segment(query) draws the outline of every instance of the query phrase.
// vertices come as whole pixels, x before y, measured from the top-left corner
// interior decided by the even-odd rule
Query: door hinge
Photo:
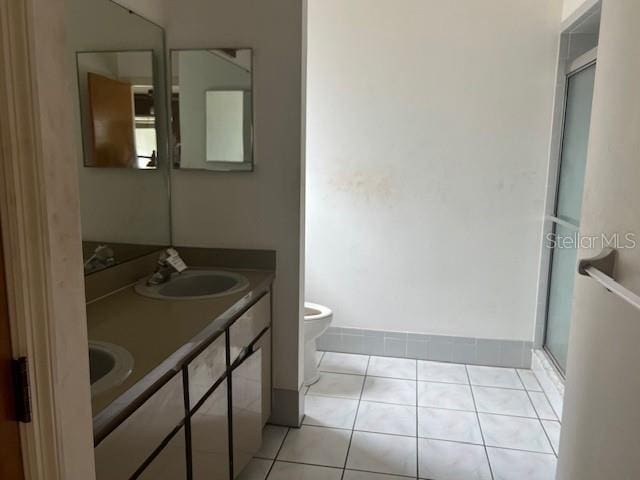
[[[13,374],[16,410],[16,418],[19,422],[26,423],[31,422],[32,417],[31,402],[28,361],[26,357],[20,357],[20,358],[13,360]]]

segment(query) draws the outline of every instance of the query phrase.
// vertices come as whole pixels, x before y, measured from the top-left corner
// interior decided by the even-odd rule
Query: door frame
[[[78,180],[70,85],[64,50],[64,0],[0,0],[0,61],[3,66],[0,76],[0,204],[13,354],[28,357],[33,421],[20,425],[25,478],[30,479],[94,479],[91,407],[89,385],[86,320],[82,269]]]
[[[560,40],[556,87],[549,153],[549,159],[547,175],[547,186],[544,213],[542,223],[540,260],[538,275],[538,287],[535,317],[534,348],[540,350],[552,365],[560,378],[564,379],[564,374],[550,354],[544,349],[546,333],[549,285],[552,252],[544,245],[548,234],[554,232],[554,224],[560,224],[570,228],[576,227],[555,217],[562,150],[567,91],[567,87],[570,76],[596,62],[597,58],[597,47],[592,49],[572,60],[566,59],[566,51],[570,42],[572,30],[578,27],[586,20],[600,12],[600,2],[595,2],[584,14],[573,23],[565,28],[561,34]]]
[[[555,187],[552,206],[551,204],[548,209],[553,213],[546,215],[548,230],[546,230],[543,239],[544,243],[548,233],[554,233],[556,225],[560,225],[579,234],[579,226],[557,217],[556,213],[559,194],[562,163],[564,136],[566,121],[567,100],[568,92],[568,85],[572,77],[589,68],[596,65],[597,59],[597,46],[580,56],[567,65],[564,84],[563,114],[562,119],[560,137],[560,148],[553,179],[553,183]],[[546,276],[546,295],[544,298],[544,329],[541,347],[542,348],[560,376],[564,378],[566,373],[550,350],[547,345],[548,329],[549,299],[551,284],[552,264],[555,251],[554,249],[547,248],[545,253],[548,257],[548,262],[545,274]]]

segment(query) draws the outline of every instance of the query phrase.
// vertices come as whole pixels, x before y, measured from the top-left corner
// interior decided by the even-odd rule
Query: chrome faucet
[[[115,255],[113,249],[107,245],[98,245],[95,249],[93,253],[84,263],[84,268],[85,274],[94,272],[115,264]]]
[[[158,285],[165,283],[169,280],[174,273],[178,274],[187,269],[187,266],[181,258],[176,250],[172,248],[168,248],[161,253],[158,259],[157,268],[153,275],[148,279],[147,284],[151,286]]]

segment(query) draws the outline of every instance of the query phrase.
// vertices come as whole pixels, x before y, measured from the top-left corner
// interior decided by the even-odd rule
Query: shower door
[[[555,361],[561,371],[565,372],[570,327],[573,290],[576,271],[578,244],[577,243],[586,163],[595,71],[595,59],[570,72],[567,78],[566,98],[562,142],[554,216],[550,217],[553,223],[553,236],[545,239],[547,247],[552,248],[549,274],[545,342],[545,348]]]

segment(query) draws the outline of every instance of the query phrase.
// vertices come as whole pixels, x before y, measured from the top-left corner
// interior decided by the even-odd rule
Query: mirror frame
[[[173,48],[168,51],[168,55],[169,59],[167,63],[168,76],[167,83],[167,93],[169,117],[169,145],[172,165],[174,170],[192,171],[220,173],[229,172],[253,172],[255,168],[255,94],[254,82],[255,78],[254,72],[255,66],[255,61],[254,57],[255,51],[253,47],[232,47],[226,46],[222,47],[221,46],[210,48]],[[249,93],[251,105],[251,118],[250,139],[249,144],[251,149],[249,161],[237,162],[227,161],[229,162],[217,161],[208,162],[205,157],[203,161],[212,165],[212,168],[185,168],[181,167],[181,152],[177,145],[172,131],[171,124],[174,118],[172,97],[173,93],[173,58],[175,53],[194,51],[214,51],[216,50],[249,50],[251,53],[251,68],[250,72],[251,85],[251,89],[236,89]],[[202,118],[202,122],[206,130],[206,107],[205,112]],[[217,89],[209,89],[206,91],[213,91]],[[222,90],[232,90],[230,89],[219,89]]]

